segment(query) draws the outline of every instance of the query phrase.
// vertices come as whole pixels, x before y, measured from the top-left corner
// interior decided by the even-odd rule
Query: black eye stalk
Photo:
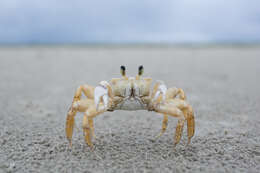
[[[139,65],[138,71],[138,75],[141,76],[143,74],[144,70],[143,65],[141,65],[140,67]]]
[[[125,66],[121,66],[120,69],[121,75],[124,76],[126,75],[126,70]]]

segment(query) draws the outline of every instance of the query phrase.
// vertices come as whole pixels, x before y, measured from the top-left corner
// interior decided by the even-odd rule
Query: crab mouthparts
[[[129,91],[129,95],[126,97],[125,98],[121,105],[119,107],[120,110],[144,110],[145,108],[145,107],[141,100],[137,95],[136,97],[136,93],[135,88],[133,88],[131,87]]]
[[[132,88],[130,90],[130,97],[129,95],[130,99],[135,99],[135,90],[136,89]]]

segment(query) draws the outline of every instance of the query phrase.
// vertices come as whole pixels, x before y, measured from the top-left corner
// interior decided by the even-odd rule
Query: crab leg
[[[94,97],[94,87],[86,84],[84,85],[80,85],[77,89],[75,93],[73,101],[77,101],[81,99],[82,91],[86,97],[90,99],[93,99]]]
[[[93,118],[98,115],[106,111],[107,111],[109,104],[109,96],[113,96],[112,94],[112,90],[109,84],[105,81],[101,81],[99,85],[100,86],[95,87],[94,92],[94,98],[92,103],[85,111],[83,121],[83,130],[85,138],[85,142],[92,148],[93,147],[92,138],[93,136],[94,138],[94,129]]]
[[[92,137],[96,137],[94,135],[94,133],[93,118],[100,114],[105,112],[107,110],[105,109],[104,109],[97,111],[95,105],[93,104],[92,106],[88,108],[84,114],[83,121],[83,126],[82,126],[85,138],[86,145],[87,143],[91,148],[93,147],[92,138]]]
[[[74,95],[74,96],[71,107],[70,108],[67,114],[66,123],[66,135],[68,140],[70,144],[71,147],[72,143],[72,138],[74,126],[75,121],[74,118],[78,110],[77,106],[74,105],[78,103],[77,102],[81,100],[82,91],[86,97],[92,99],[94,98],[94,87],[90,86],[86,84],[84,85],[80,85],[77,89]]]
[[[191,139],[194,135],[195,130],[195,126],[194,115],[192,107],[184,100],[176,98],[177,99],[174,99],[168,102],[169,105],[179,108],[181,111],[182,109],[183,115],[184,113],[185,118],[187,121],[187,129],[188,137],[188,141],[187,146],[190,143]]]
[[[195,126],[194,113],[192,107],[189,105],[187,109],[183,111],[186,117],[187,121],[187,127],[188,139],[187,146],[190,143],[191,139],[194,135],[195,131]]]
[[[179,94],[180,99],[185,100],[186,100],[186,96],[184,92],[181,88],[177,88],[173,87],[174,88],[169,88],[166,93],[166,99],[173,99],[177,97]]]
[[[94,101],[91,99],[82,99],[78,101],[74,101],[74,102],[70,108],[67,115],[66,122],[66,126],[65,130],[66,132],[66,136],[69,142],[70,146],[72,146],[72,138],[75,121],[74,118],[77,112],[84,112],[91,106],[89,105],[94,105]]]
[[[154,140],[156,140],[163,135],[163,134],[166,130],[168,123],[168,115],[167,114],[163,114],[164,118],[163,119],[161,132],[156,136]]]
[[[194,113],[192,108],[185,100],[179,99],[175,98],[177,99],[174,99],[170,101],[169,100],[169,105],[170,105],[174,106],[178,108],[182,111],[184,115],[186,120],[187,120],[187,129],[188,137],[188,141],[187,146],[190,143],[191,139],[194,135],[195,130],[195,126]]]
[[[65,131],[66,129],[66,135],[69,142],[69,145],[72,146],[72,138],[74,126],[75,121],[74,118],[76,114],[77,111],[71,107],[68,112],[66,120],[66,126]]]
[[[93,118],[89,118],[88,120],[91,130],[92,134],[92,138],[93,136],[96,140],[96,137],[94,131],[94,127]]]
[[[155,109],[156,112],[170,115],[174,117],[175,117],[179,118],[174,138],[174,146],[176,146],[179,142],[181,138],[183,130],[184,123],[185,121],[185,117],[182,111],[176,107],[174,107],[169,105],[165,105],[159,104],[161,105],[158,105]]]
[[[184,89],[179,88],[178,90],[178,94],[180,94],[180,99],[186,100],[186,95],[183,90]]]
[[[184,119],[180,119],[179,118],[178,123],[176,128],[175,137],[174,147],[178,144],[181,138],[183,130],[183,128],[185,120]]]
[[[86,113],[84,113],[83,122],[82,129],[83,127],[83,133],[85,137],[85,141],[90,147],[94,147],[93,146],[91,139],[92,135],[91,134],[91,130],[90,125],[88,119],[88,117]]]

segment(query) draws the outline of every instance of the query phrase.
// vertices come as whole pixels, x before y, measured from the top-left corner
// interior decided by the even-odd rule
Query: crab
[[[112,78],[110,82],[102,81],[95,87],[91,86],[87,84],[79,86],[76,91],[70,108],[67,114],[66,123],[66,136],[69,142],[69,145],[72,146],[72,138],[75,121],[75,116],[77,112],[83,112],[84,114],[82,126],[86,144],[92,148],[93,146],[92,139],[96,137],[94,133],[94,128],[93,119],[97,116],[107,111],[124,110],[132,111],[141,110],[153,111],[163,115],[163,119],[161,131],[154,139],[158,139],[166,130],[168,122],[168,116],[176,117],[178,120],[174,137],[174,147],[179,143],[182,135],[185,122],[187,122],[187,130],[188,140],[187,144],[191,143],[191,139],[194,135],[195,129],[194,113],[193,109],[186,100],[186,96],[184,92],[181,88],[174,88],[176,87],[169,88],[161,81],[156,81],[152,89],[151,87],[152,83],[152,78],[142,77],[144,69],[143,66],[139,66],[137,77],[126,77],[126,70],[125,66],[120,66],[122,78]],[[83,92],[86,98],[81,98]]]

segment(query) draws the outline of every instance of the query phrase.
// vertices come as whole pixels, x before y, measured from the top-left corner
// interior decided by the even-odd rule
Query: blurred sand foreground
[[[0,172],[143,172],[258,172],[260,168],[260,96],[259,92],[260,86],[259,76],[260,72],[260,47],[210,47],[206,48],[178,47],[39,47],[0,47],[0,146]],[[151,140],[159,133],[163,117],[155,113],[143,111],[128,112],[124,111],[109,112],[99,116],[95,120],[95,131],[100,140],[95,141],[95,148],[94,153],[85,145],[81,130],[82,114],[78,114],[76,123],[78,128],[74,131],[73,142],[73,149],[69,149],[64,130],[66,113],[71,103],[75,89],[81,84],[87,83],[96,86],[100,80],[108,80],[119,75],[119,66],[124,64],[127,68],[127,74],[136,76],[138,65],[144,65],[144,74],[156,80],[164,80],[169,87],[174,86],[183,88],[196,113],[196,132],[189,147],[184,147],[187,138],[185,129],[181,143],[173,150],[173,136],[177,119],[169,117],[169,124],[165,135],[155,142]]]

